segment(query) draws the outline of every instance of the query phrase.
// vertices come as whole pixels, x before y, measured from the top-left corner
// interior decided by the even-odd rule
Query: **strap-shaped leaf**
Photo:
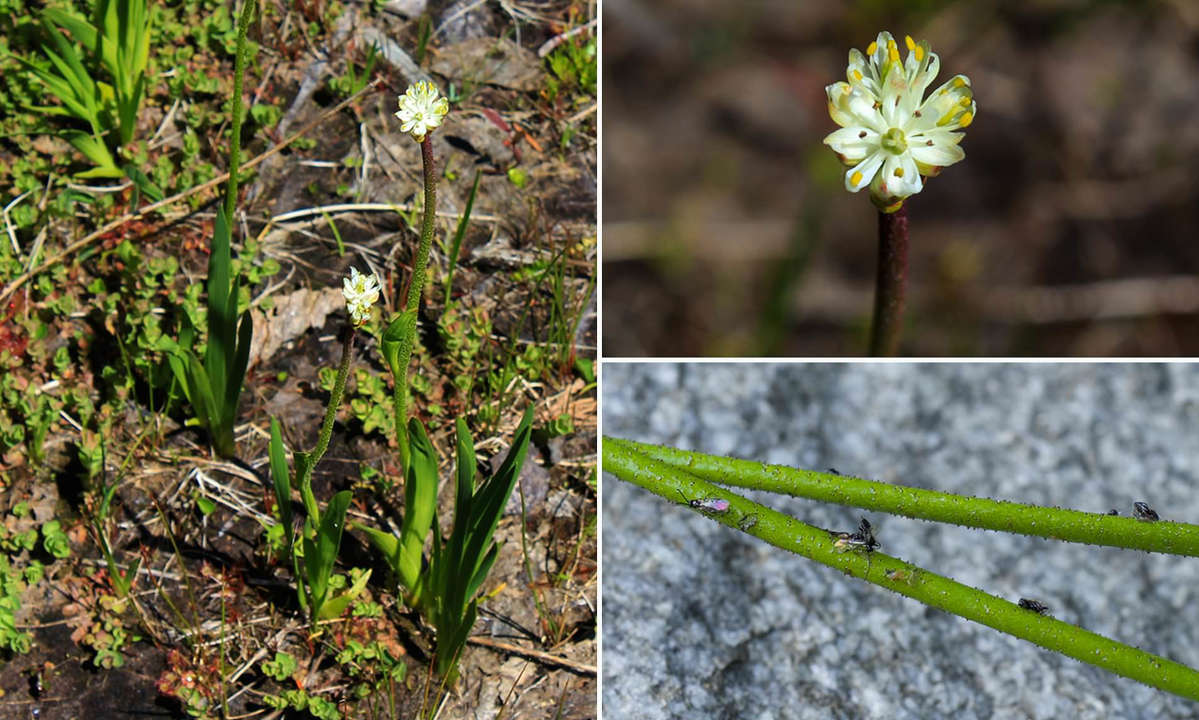
[[[312,596],[312,605],[319,615],[319,609],[324,603],[327,595],[329,579],[339,550],[346,512],[351,499],[351,492],[347,490],[334,494],[321,517],[315,543],[306,542],[306,550],[305,563]],[[312,555],[308,554],[308,549],[312,549]]]
[[[292,545],[293,520],[290,491],[290,481],[280,426],[277,418],[271,417],[269,452],[270,466],[277,505],[290,549]]]
[[[474,570],[474,575],[470,579],[466,589],[465,598],[473,598],[489,573],[498,555],[498,545],[493,542],[488,550]]]
[[[372,571],[368,569],[366,572],[362,573],[356,582],[348,589],[335,597],[327,599],[318,614],[318,619],[326,619],[335,618],[341,615],[349,604],[364,590]]]
[[[438,479],[436,454],[421,422],[414,418],[409,422],[408,429],[411,452],[405,486],[405,501],[404,516],[401,528],[399,569],[401,580],[409,591],[414,590],[421,570],[423,543],[432,525],[436,510]]]
[[[226,375],[228,371],[229,358],[233,352],[234,336],[233,313],[230,309],[231,235],[228,218],[222,209],[218,209],[209,259],[207,289],[208,324],[209,334],[205,360],[205,366],[209,373],[213,392],[223,404],[226,396]]]
[[[216,419],[216,411],[214,398],[209,377],[204,367],[196,356],[189,353],[189,382],[191,386],[191,402],[197,418],[203,426],[211,432]]]
[[[234,352],[230,359],[229,373],[224,402],[224,409],[226,413],[225,421],[231,426],[235,423],[249,356],[252,335],[253,325],[249,309],[241,317],[238,333],[238,337]]]
[[[490,542],[525,461],[528,446],[531,436],[531,426],[534,408],[530,406],[526,411],[513,437],[513,444],[499,470],[485,482],[476,495],[467,534],[463,558],[467,563],[473,559],[475,569],[483,562],[485,550]],[[470,575],[476,574],[471,570]]]
[[[352,523],[351,528],[364,532],[371,543],[384,557],[388,564],[398,574],[397,564],[399,545],[399,539],[390,533],[358,523]]]
[[[474,564],[473,559],[468,568],[463,555],[472,511],[476,465],[473,442],[465,422],[462,418],[457,418],[456,423],[457,473],[457,487],[452,531],[439,565],[439,577],[435,578],[436,585],[444,596],[444,602],[452,608],[452,612],[460,613],[462,607],[469,595],[466,590]]]

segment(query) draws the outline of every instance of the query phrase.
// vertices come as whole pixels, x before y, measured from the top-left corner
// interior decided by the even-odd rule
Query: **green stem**
[[[337,411],[343,395],[349,369],[353,340],[357,330],[351,325],[345,336],[343,347],[343,353],[330,399],[322,425],[317,445],[313,452],[310,467],[314,467],[320,460],[328,448]]]
[[[1017,604],[952,580],[880,552],[839,551],[828,531],[809,525],[712,484],[688,472],[639,453],[629,444],[605,439],[602,452],[604,470],[625,481],[636,484],[678,505],[691,500],[719,499],[729,502],[726,512],[695,510],[718,522],[815,561],[922,602],[1109,671],[1188,698],[1199,700],[1199,672],[1163,657],[1154,655],[1061,621],[1020,608]]]
[[[897,355],[902,326],[908,264],[908,223],[906,203],[893,213],[878,212],[878,236],[879,244],[874,313],[871,333],[870,356],[893,356]]]
[[[406,468],[409,458],[409,446],[406,434],[409,393],[409,366],[415,339],[419,309],[433,236],[436,208],[436,188],[437,182],[435,162],[430,135],[426,134],[421,143],[424,179],[424,206],[421,233],[404,311],[404,326],[401,333],[397,366],[403,376],[395,378],[396,382],[393,399],[397,438],[400,449],[402,463]]]
[[[246,36],[249,23],[252,18],[255,6],[255,0],[245,0],[238,25],[235,63],[234,86],[232,101],[232,116],[230,166],[225,205],[225,212],[232,228],[238,188],[238,170],[240,163],[240,138],[242,122],[242,94],[244,69],[247,58],[246,47]]]
[[[1199,557],[1199,525],[1175,522],[1143,522],[1127,516],[1115,516],[972,497],[885,483],[835,474],[804,470],[639,443],[605,436],[603,440],[605,448],[610,444],[684,470],[708,482],[778,493],[898,515],[977,528],[1016,533],[1065,541]]]

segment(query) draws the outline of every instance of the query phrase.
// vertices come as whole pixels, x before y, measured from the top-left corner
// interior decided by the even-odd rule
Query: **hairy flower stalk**
[[[393,400],[397,441],[403,465],[407,466],[409,459],[409,447],[406,429],[408,409],[408,368],[415,339],[418,313],[434,231],[437,177],[430,132],[441,125],[449,109],[448,99],[439,96],[436,86],[428,82],[418,82],[410,87],[399,99],[399,110],[395,115],[401,122],[401,130],[411,135],[421,146],[424,187],[424,208],[420,237],[405,306],[384,337],[384,346],[393,341],[396,347],[393,364],[389,358],[395,382]]]
[[[889,32],[882,31],[864,54],[856,49],[850,51],[846,80],[826,86],[830,118],[841,127],[823,139],[847,168],[844,179],[846,189],[854,193],[869,187],[871,200],[879,210],[879,261],[871,354],[893,354],[897,351],[906,283],[907,222],[901,211],[907,198],[923,190],[924,180],[966,157],[959,144],[977,111],[969,78],[959,74],[949,79],[925,98],[924,93],[940,70],[940,60],[924,41],[918,43],[906,35],[907,59],[901,59],[900,48]]]

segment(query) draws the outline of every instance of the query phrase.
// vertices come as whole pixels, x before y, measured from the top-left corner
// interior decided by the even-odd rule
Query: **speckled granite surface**
[[[869,585],[742,535],[607,475],[603,476],[603,718],[903,719],[1036,718],[1199,718],[1199,705],[1099,670]],[[800,467],[837,469],[844,473],[941,490],[1095,511],[1118,508],[1126,515],[1135,500],[1146,500],[1166,519],[1199,521],[1199,366],[1103,364],[604,364],[602,400],[603,431],[610,435]],[[886,552],[1004,597],[1032,596],[1049,602],[1056,617],[1199,668],[1199,559],[1061,543],[868,513]],[[861,510],[755,493],[753,498],[819,526],[853,529]]]

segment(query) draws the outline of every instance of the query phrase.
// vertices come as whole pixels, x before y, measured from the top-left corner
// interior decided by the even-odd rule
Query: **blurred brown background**
[[[856,2],[605,0],[603,4],[603,349],[605,356],[860,355],[865,351],[875,272],[876,214],[866,192],[851,195],[842,188],[842,168],[821,139],[836,128],[827,113],[824,85],[844,79],[848,49],[866,47],[882,29],[928,41],[941,58],[941,72],[930,90],[959,71],[972,79],[979,112],[962,143],[967,155],[908,201],[911,235],[908,310],[902,352],[910,355],[1013,356],[1199,355],[1199,1],[1121,2],[1086,0]]]

